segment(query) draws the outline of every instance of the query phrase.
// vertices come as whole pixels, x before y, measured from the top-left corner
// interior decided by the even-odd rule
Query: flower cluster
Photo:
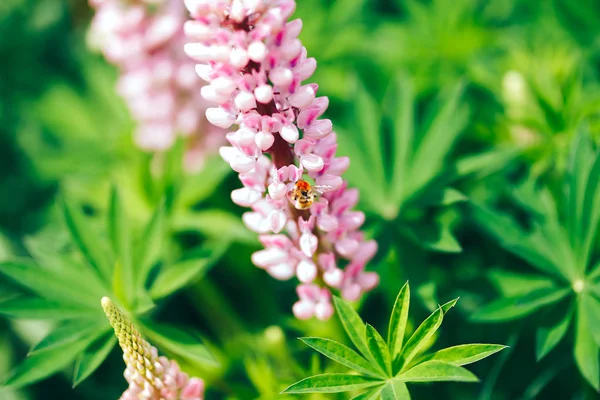
[[[162,151],[171,147],[178,134],[189,138],[185,164],[190,170],[200,167],[206,154],[217,149],[223,143],[222,132],[209,124],[204,117],[206,103],[198,93],[203,83],[194,73],[194,64],[183,52],[184,43],[183,24],[187,17],[182,0],[90,0],[91,4],[97,11],[92,24],[92,37],[109,61],[119,66],[121,75],[117,87],[119,93],[126,101],[133,116],[138,123],[135,141],[142,149],[150,151]]]
[[[143,339],[135,327],[109,298],[104,297],[101,302],[102,306],[119,341],[126,367],[124,375],[129,384],[129,388],[121,395],[121,400],[203,400],[204,382],[197,378],[188,378],[187,374],[180,371],[179,367],[175,361],[170,361],[164,357],[158,357],[156,348]]]
[[[362,212],[352,211],[358,200],[358,190],[349,188],[341,176],[350,163],[348,157],[336,157],[337,140],[330,120],[320,118],[328,107],[328,97],[317,97],[318,86],[314,83],[302,84],[315,72],[316,60],[309,57],[298,36],[302,27],[302,20],[287,21],[296,8],[294,0],[186,0],[186,5],[193,19],[185,23],[184,30],[191,43],[185,44],[185,52],[197,62],[196,72],[208,84],[201,89],[202,97],[218,106],[206,109],[207,120],[225,130],[236,124],[236,129],[225,136],[231,145],[220,149],[220,154],[238,174],[244,187],[231,192],[234,203],[253,209],[242,216],[246,225],[258,233],[265,249],[252,254],[253,263],[277,279],[285,280],[296,276],[301,283],[297,290],[300,300],[292,307],[296,317],[327,319],[333,314],[330,287],[339,290],[344,299],[355,300],[378,284],[378,274],[365,271],[365,266],[378,249],[375,241],[366,241],[359,229],[365,218]],[[291,198],[292,193],[305,201],[298,205]],[[316,191],[324,192],[318,199]]]

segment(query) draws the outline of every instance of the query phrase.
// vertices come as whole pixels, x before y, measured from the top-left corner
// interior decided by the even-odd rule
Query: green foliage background
[[[600,134],[600,3],[594,0],[451,0],[299,0],[296,15],[305,21],[301,39],[319,65],[313,79],[332,102],[327,116],[334,121],[340,144],[338,153],[352,157],[347,179],[362,191],[360,208],[367,213],[366,233],[380,242],[379,254],[369,268],[381,273],[382,285],[357,305],[364,320],[383,332],[399,289],[409,279],[414,297],[408,332],[447,299],[462,298],[434,338],[433,349],[464,343],[503,343],[510,348],[469,368],[482,380],[476,384],[441,383],[410,386],[413,399],[597,399],[599,387],[600,299],[597,228],[600,208],[598,139]],[[296,337],[327,337],[349,344],[338,320],[299,322],[289,312],[295,299],[294,282],[276,282],[250,263],[250,254],[258,248],[257,238],[240,223],[243,210],[230,202],[229,193],[240,183],[220,159],[211,160],[203,172],[187,176],[181,169],[182,143],[168,153],[153,157],[136,149],[132,142],[133,122],[114,90],[117,71],[87,47],[85,38],[92,13],[83,0],[3,0],[0,9],[0,261],[61,254],[82,262],[73,251],[61,213],[62,198],[87,217],[84,224],[108,244],[115,239],[103,227],[113,211],[110,186],[117,185],[122,211],[136,236],[143,235],[144,226],[160,211],[166,220],[159,260],[163,272],[170,266],[189,273],[185,280],[162,276],[161,288],[148,291],[157,306],[148,312],[142,300],[132,308],[154,323],[197,331],[219,365],[186,356],[188,342],[154,344],[177,359],[187,371],[207,378],[208,398],[275,399],[284,388],[310,374],[348,371],[313,352]],[[30,348],[51,331],[57,320],[49,315],[34,318],[15,305],[27,291],[0,268],[0,379],[22,361]],[[72,366],[28,388],[0,388],[0,399],[116,399],[125,387],[120,351],[113,349],[97,372],[72,390]]]

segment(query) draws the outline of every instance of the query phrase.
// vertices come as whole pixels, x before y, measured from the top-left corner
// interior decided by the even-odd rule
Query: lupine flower
[[[185,52],[197,62],[196,72],[208,84],[201,89],[203,97],[217,106],[206,109],[207,120],[223,129],[235,128],[226,136],[231,146],[220,148],[220,154],[239,175],[243,187],[232,192],[231,197],[236,204],[253,209],[243,215],[243,219],[248,228],[260,234],[260,240],[266,249],[253,253],[252,262],[277,279],[284,280],[296,276],[301,283],[298,288],[299,300],[293,307],[294,314],[301,319],[314,317],[325,320],[333,314],[330,289],[337,289],[347,300],[355,300],[378,284],[378,274],[365,271],[365,267],[378,248],[375,241],[366,241],[359,229],[365,218],[362,212],[352,210],[358,200],[358,190],[349,188],[341,176],[350,163],[348,157],[336,157],[337,140],[330,120],[320,118],[328,107],[328,97],[317,97],[318,85],[302,83],[315,72],[316,60],[309,57],[298,37],[302,27],[302,20],[287,21],[296,8],[294,0],[185,0],[193,20],[185,23],[184,31],[192,42],[185,45]],[[314,185],[329,189],[307,209],[299,209],[290,200],[290,192],[304,181],[312,181]]]
[[[126,364],[126,369],[124,375],[129,384],[129,388],[121,395],[121,400],[203,400],[204,382],[198,378],[190,378],[180,370],[178,364],[174,361],[170,361],[166,357],[158,356],[157,349],[144,340],[133,324],[108,297],[104,297],[101,302],[103,309],[108,318],[123,351],[123,357]]]
[[[183,23],[187,17],[185,8],[181,0],[90,0],[91,4],[97,11],[92,23],[92,37],[108,60],[120,68],[120,76],[117,86],[118,92],[126,101],[131,113],[138,124],[134,139],[140,148],[150,151],[162,151],[170,148],[178,134],[188,138],[185,165],[191,169],[200,167],[206,154],[216,150],[223,142],[222,133],[207,122],[204,115],[207,104],[198,93],[203,83],[194,73],[194,64],[182,50],[184,44]]]

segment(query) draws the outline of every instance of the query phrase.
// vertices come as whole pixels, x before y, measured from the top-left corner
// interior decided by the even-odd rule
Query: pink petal
[[[303,260],[298,263],[296,273],[299,281],[303,283],[310,283],[316,278],[317,274],[317,267],[312,261],[308,260]]]

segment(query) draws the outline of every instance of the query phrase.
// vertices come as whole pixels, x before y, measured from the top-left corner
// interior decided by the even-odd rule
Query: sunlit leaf
[[[432,361],[427,361],[412,368],[402,373],[395,378],[396,379],[403,382],[428,382],[445,381],[468,382],[477,382],[478,378],[466,369],[456,365],[440,361],[434,360]]]
[[[467,344],[450,347],[440,350],[426,358],[429,360],[435,360],[444,362],[459,366],[470,364],[485,358],[498,352],[506,348],[508,346],[491,344]]]
[[[390,319],[388,331],[388,345],[390,349],[392,360],[396,359],[402,348],[406,326],[408,319],[408,315],[410,303],[410,289],[409,284],[407,281],[400,291],[395,301]]]
[[[390,354],[389,349],[384,340],[378,332],[370,324],[366,324],[366,335],[367,345],[373,358],[381,369],[386,372],[389,377],[392,373]]]
[[[397,380],[393,380],[386,384],[381,392],[381,400],[410,400],[411,396],[405,383]]]
[[[366,335],[366,330],[365,325],[361,318],[351,306],[343,300],[335,296],[334,295],[333,301],[336,311],[336,313],[342,324],[348,336],[357,349],[367,358],[371,360],[370,352],[365,339]]]
[[[342,344],[329,339],[318,338],[314,338],[301,338],[301,340],[309,346],[331,359],[352,369],[358,372],[375,377],[380,377],[382,376],[381,372],[353,350]]]
[[[333,393],[344,392],[357,389],[366,388],[371,386],[380,385],[382,381],[364,377],[358,375],[336,374],[323,374],[306,378],[286,388],[282,393],[288,393],[292,394],[303,393]]]
[[[443,312],[441,308],[438,308],[424,321],[421,324],[406,343],[405,347],[403,348],[400,360],[401,367],[406,367],[410,362],[427,343],[442,323],[443,316]]]

